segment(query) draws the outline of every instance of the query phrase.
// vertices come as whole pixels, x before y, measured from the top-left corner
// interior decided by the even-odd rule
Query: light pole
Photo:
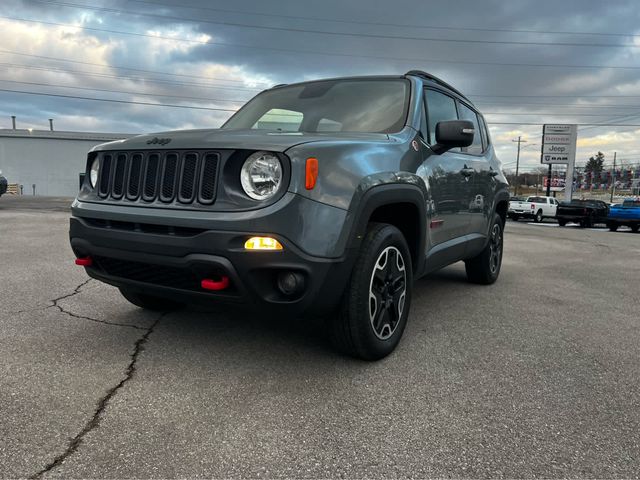
[[[518,139],[511,140],[515,143],[518,143],[517,157],[516,164],[516,172],[515,176],[516,180],[515,179],[514,195],[518,195],[518,187],[519,183],[518,181],[519,169],[520,151],[525,149],[529,147],[534,147],[539,145],[537,144],[530,144],[523,146],[520,145],[528,141],[518,137]]]
[[[520,157],[521,143],[524,143],[528,141],[523,139],[519,135],[518,140],[514,139],[511,141],[518,144],[517,151],[516,168],[515,183],[514,192],[514,196],[517,196],[518,192],[518,186],[519,182],[518,178],[519,172],[519,161]]]

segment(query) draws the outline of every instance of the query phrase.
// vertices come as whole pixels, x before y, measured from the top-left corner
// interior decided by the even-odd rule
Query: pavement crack
[[[73,292],[61,296],[49,301],[52,305],[31,308],[14,311],[8,313],[13,314],[19,314],[37,311],[45,310],[49,308],[56,307],[62,311],[62,308],[57,303],[62,300],[76,295],[80,293],[82,288],[88,284],[93,278],[89,278],[83,282],[75,288]]]
[[[61,312],[70,316],[74,318],[91,321],[93,322],[115,326],[125,327],[140,330],[146,330],[146,328],[135,325],[121,323],[98,319],[82,315],[80,315],[65,309],[61,305],[56,304],[46,308],[51,308],[55,307]]]
[[[81,289],[89,283],[92,279],[93,278],[88,278],[87,280],[83,282],[75,288],[73,292],[56,298],[52,300],[51,299],[52,305],[53,306],[57,306],[57,305],[59,301],[76,295],[80,293]]]
[[[166,313],[162,313],[151,326],[147,328],[145,333],[135,342],[133,351],[130,356],[130,362],[125,371],[125,375],[120,382],[108,390],[104,396],[97,402],[97,406],[90,420],[86,422],[85,426],[69,443],[65,451],[44,467],[44,468],[28,477],[30,479],[39,479],[45,474],[61,465],[65,460],[76,452],[82,444],[84,437],[99,426],[108,405],[111,400],[123,386],[133,378],[137,369],[137,362],[140,355],[144,350],[144,347],[149,337]]]
[[[57,308],[60,312],[68,315],[74,318],[110,325],[130,328],[140,330],[147,330],[146,328],[134,325],[121,323],[98,319],[74,313],[66,309],[59,303],[60,301],[71,297],[81,293],[82,288],[88,284],[92,279],[90,278],[76,287],[72,293],[64,295],[55,299],[51,300],[52,304],[45,308]]]

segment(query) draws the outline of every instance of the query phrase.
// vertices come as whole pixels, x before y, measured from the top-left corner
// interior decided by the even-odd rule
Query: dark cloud
[[[236,0],[223,2],[162,0],[91,3],[89,8],[77,8],[31,0],[5,0],[3,15],[139,34],[123,35],[102,31],[73,29],[0,19],[4,50],[110,65],[109,69],[0,53],[0,62],[53,67],[50,72],[1,66],[0,79],[36,82],[77,87],[145,93],[141,95],[9,84],[0,80],[0,88],[139,101],[203,106],[213,108],[235,108],[255,93],[255,88],[313,78],[380,73],[402,73],[418,67],[441,76],[473,97],[485,112],[512,112],[506,115],[486,115],[491,122],[531,122],[558,121],[595,123],[620,119],[634,111],[612,108],[575,109],[563,105],[640,105],[640,83],[637,70],[570,67],[574,65],[640,66],[640,48],[557,45],[563,43],[640,44],[640,37],[572,34],[562,32],[583,32],[625,34],[637,32],[640,13],[636,0],[609,2],[590,0],[539,1],[497,0],[402,1],[326,0],[322,2]],[[31,126],[46,125],[46,118],[56,117],[58,128],[135,132],[177,128],[217,126],[228,117],[228,113],[29,96],[0,92],[0,116],[16,114]],[[513,154],[512,135],[527,135],[536,142],[541,127],[536,126],[492,126],[501,153],[510,158]],[[415,38],[399,39],[317,34],[309,30]],[[565,68],[476,64],[481,62],[569,65]],[[620,129],[584,129],[584,135],[611,135]],[[149,38],[153,35],[192,39],[193,43]],[[456,30],[417,28],[421,26],[469,27],[476,30]],[[640,156],[640,145],[627,141],[625,148]],[[520,116],[513,113],[553,112],[554,116]],[[135,72],[116,67],[125,67],[168,73],[172,75]],[[419,40],[414,37],[471,41],[466,43]],[[516,45],[507,42],[547,42],[555,45]],[[635,98],[601,98],[597,95],[639,95]],[[523,157],[533,165],[536,155],[532,150]],[[640,116],[626,116],[628,123],[640,123]],[[572,116],[577,113],[608,115],[599,117]],[[268,29],[233,26],[228,23],[240,23]],[[503,30],[545,31],[550,33],[516,32]],[[101,11],[101,7],[129,12]],[[490,97],[481,95],[508,95],[513,97]],[[56,67],[76,72],[53,71]],[[547,96],[572,95],[561,99]],[[195,97],[209,101],[174,97]],[[79,5],[87,0],[72,0]],[[216,44],[197,43],[207,40]]]

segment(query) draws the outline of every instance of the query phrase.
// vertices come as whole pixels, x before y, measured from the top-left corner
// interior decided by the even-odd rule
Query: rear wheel
[[[503,222],[499,215],[495,215],[489,236],[489,240],[486,246],[480,254],[473,258],[465,261],[465,268],[469,282],[488,285],[494,283],[497,279],[500,273],[503,249]]]
[[[541,209],[537,211],[534,218],[534,222],[539,223],[541,223],[543,220],[543,213]]]
[[[132,291],[124,288],[119,288],[121,294],[132,304],[144,309],[155,311],[169,311],[178,309],[184,307],[183,304],[164,298]]]
[[[584,220],[584,224],[583,226],[587,228],[592,228],[594,225],[594,217],[593,213],[590,213],[586,219]]]
[[[339,313],[331,321],[332,336],[335,346],[342,352],[355,357],[367,360],[375,360],[385,357],[395,349],[402,335],[407,321],[411,300],[413,274],[409,250],[403,235],[396,227],[386,224],[371,224],[363,241],[346,291],[343,298]]]

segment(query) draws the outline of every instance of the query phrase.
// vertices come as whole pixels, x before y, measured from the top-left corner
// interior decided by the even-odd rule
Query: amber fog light
[[[245,241],[244,248],[247,250],[283,250],[283,246],[279,241],[274,238],[270,237],[252,237]]]

